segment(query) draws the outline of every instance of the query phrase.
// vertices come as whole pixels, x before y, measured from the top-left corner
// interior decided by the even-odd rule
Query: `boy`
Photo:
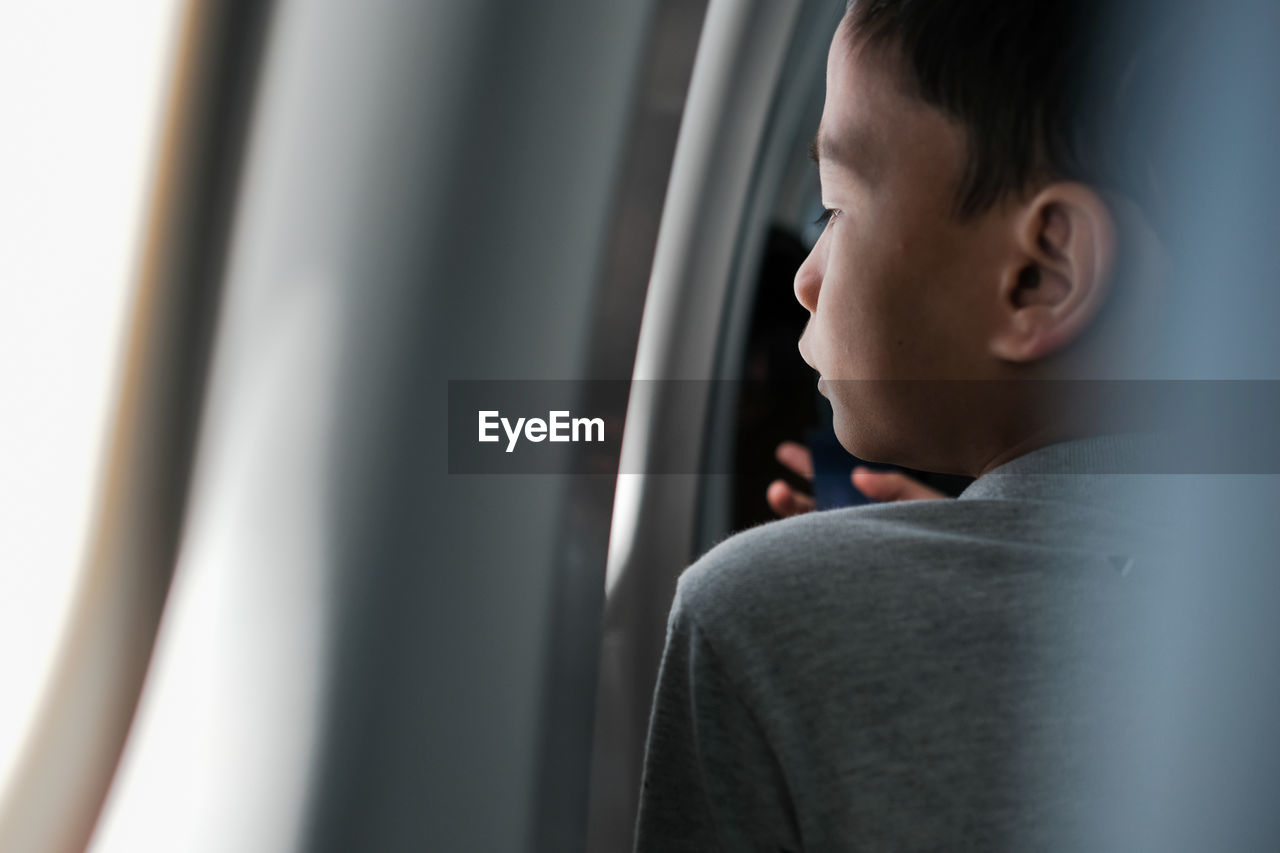
[[[697,562],[678,584],[651,721],[637,838],[639,850],[1038,849],[1072,832],[1099,792],[1089,783],[1090,757],[1072,748],[1093,731],[1124,731],[1125,703],[1105,701],[1117,684],[1105,654],[1106,627],[1130,594],[1134,550],[1146,528],[1112,475],[1128,471],[1136,439],[1121,436],[1085,380],[1140,377],[1149,369],[1166,256],[1147,211],[1160,188],[1124,123],[1139,121],[1133,93],[1155,73],[1141,47],[1138,20],[1101,19],[1101,5],[1078,1],[854,0],[830,47],[823,119],[814,144],[827,220],[824,232],[795,278],[795,294],[811,317],[798,346],[833,406],[836,435],[859,458],[979,478],[958,500],[888,504],[800,516],[736,535]]]

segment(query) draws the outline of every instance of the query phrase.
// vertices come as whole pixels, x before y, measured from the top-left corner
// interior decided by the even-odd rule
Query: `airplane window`
[[[124,344],[122,336],[137,270],[167,71],[181,4],[165,0],[138,0],[127,5],[81,2],[9,3],[0,8],[0,93],[5,130],[0,143],[0,243],[0,387],[4,408],[0,423],[0,673],[6,689],[0,705],[0,786],[11,772],[57,646],[84,552],[111,418]]]

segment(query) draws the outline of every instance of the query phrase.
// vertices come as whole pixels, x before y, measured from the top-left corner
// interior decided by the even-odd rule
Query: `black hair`
[[[1151,140],[1140,100],[1151,93],[1151,76],[1159,73],[1159,57],[1168,55],[1164,38],[1153,29],[1143,4],[1098,0],[850,0],[842,28],[856,47],[877,50],[891,61],[905,92],[943,111],[966,130],[968,161],[957,190],[956,213],[963,218],[978,215],[1006,197],[1056,179],[1080,180],[1101,190],[1122,193],[1149,210],[1159,204],[1160,187],[1151,164]]]

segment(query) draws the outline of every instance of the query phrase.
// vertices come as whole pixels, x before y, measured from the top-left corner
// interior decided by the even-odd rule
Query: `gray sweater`
[[[1135,703],[1114,660],[1144,561],[1138,547],[1151,530],[1133,511],[1141,478],[1101,472],[1124,472],[1132,441],[1111,437],[1053,445],[1019,458],[979,479],[956,500],[887,504],[815,513],[757,527],[722,542],[684,573],[678,585],[651,718],[637,836],[640,851],[1031,850],[1062,842],[1088,845],[1088,814],[1107,788],[1092,750],[1136,724]]]

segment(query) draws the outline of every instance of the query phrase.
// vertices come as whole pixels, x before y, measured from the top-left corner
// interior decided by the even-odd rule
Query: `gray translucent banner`
[[[812,394],[813,422],[822,423],[825,398],[896,405],[944,431],[949,418],[980,418],[1014,395],[1038,411],[1045,422],[1064,426],[1064,438],[1098,434],[1140,434],[1146,437],[1131,456],[1095,460],[1087,470],[1075,469],[1061,473],[1252,475],[1280,474],[1280,380],[983,381],[953,380],[824,381],[822,396],[809,386],[801,390],[762,382],[671,380],[629,381],[451,380],[448,384],[448,470],[451,475],[498,474],[734,474],[735,454],[703,452],[708,441],[733,443],[748,426],[740,419],[731,434],[708,436],[708,404],[740,412],[748,401],[754,419],[795,414],[781,409]],[[660,411],[666,419],[687,418],[683,442],[659,447],[640,440],[641,451],[622,459],[621,444],[629,404],[636,417],[632,429],[642,430],[648,415]]]

